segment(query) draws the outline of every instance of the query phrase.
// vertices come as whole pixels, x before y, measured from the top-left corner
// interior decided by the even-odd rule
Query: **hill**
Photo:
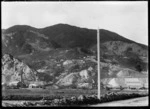
[[[39,80],[59,85],[74,84],[80,84],[80,86],[75,85],[71,87],[88,87],[91,81],[96,81],[97,77],[96,75],[97,69],[97,32],[96,30],[77,27],[66,24],[59,24],[51,26],[44,28],[37,28],[25,25],[17,25],[4,30],[2,30],[2,51],[3,55],[8,54],[12,55],[15,58],[20,60],[38,73],[39,77]],[[118,72],[124,69],[128,69],[134,72],[133,77],[145,75],[142,72],[146,72],[148,68],[148,47],[142,44],[137,43],[133,41],[123,37],[116,33],[107,30],[101,29],[100,31],[101,35],[100,36],[101,66],[102,78],[106,78],[117,77]],[[86,73],[90,78],[86,79],[78,75],[85,70],[88,72],[94,72],[92,73]],[[63,63],[71,62],[67,66]],[[69,83],[67,83],[67,78],[71,79]],[[88,69],[92,69],[92,71],[88,71]]]

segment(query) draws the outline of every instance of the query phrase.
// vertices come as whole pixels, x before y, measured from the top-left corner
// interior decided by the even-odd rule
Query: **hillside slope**
[[[44,28],[40,28],[40,29],[25,25],[17,25],[1,31],[2,31],[2,51],[3,55],[8,54],[12,55],[15,58],[22,61],[18,63],[23,63],[23,66],[28,66],[27,69],[29,69],[27,75],[34,74],[31,72],[37,72],[37,75],[30,76],[32,81],[35,81],[35,77],[39,77],[39,81],[43,81],[48,84],[50,83],[55,84],[59,86],[80,87],[91,87],[91,83],[94,84],[98,84],[95,82],[97,79],[97,39],[96,41],[97,35],[97,31],[95,30],[77,27],[66,24],[59,24],[51,26]],[[131,72],[132,77],[146,77],[144,72],[147,72],[148,66],[148,47],[125,38],[116,33],[107,30],[101,29],[100,44],[101,44],[100,49],[101,53],[100,57],[101,65],[101,78],[109,78],[118,77],[117,74],[121,71]],[[3,73],[10,75],[15,75],[8,81],[14,81],[13,77],[14,78],[20,78],[20,76],[18,77],[15,72],[19,72],[21,71],[16,71],[13,59],[12,57],[10,64],[2,65]],[[86,79],[80,75],[82,75],[81,71],[86,77],[88,74],[89,78]],[[66,65],[63,63],[69,63]],[[89,68],[92,71],[88,71]],[[88,72],[87,74],[83,71]],[[12,67],[10,68],[6,66]]]

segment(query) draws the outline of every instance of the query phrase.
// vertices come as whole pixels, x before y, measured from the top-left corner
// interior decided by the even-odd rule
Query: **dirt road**
[[[90,107],[99,107],[103,106],[104,107],[109,107],[118,106],[116,107],[121,106],[127,106],[125,107],[130,106],[148,106],[148,96],[146,97],[142,97],[136,98],[125,100],[115,101],[104,103],[102,103],[94,105],[87,105]],[[6,103],[8,105],[17,104],[21,104],[24,102],[22,101],[21,101],[17,100],[19,101],[14,101],[4,100],[3,102],[2,100],[2,104],[4,107]]]
[[[107,106],[105,107],[110,106],[108,107],[115,106],[148,106],[148,96],[146,97],[141,97],[132,99],[117,101],[110,102],[108,103],[104,103],[93,105],[91,105],[92,107],[97,106],[95,107],[99,106],[103,106],[103,107]]]

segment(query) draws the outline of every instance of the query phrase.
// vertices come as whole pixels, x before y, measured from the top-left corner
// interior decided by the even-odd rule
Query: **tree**
[[[141,72],[143,69],[141,64],[139,62],[135,67],[137,71]]]
[[[127,57],[129,57],[130,63],[131,63],[136,66],[133,67],[138,71],[141,72],[143,69],[144,71],[145,64],[142,60],[142,59],[139,58],[141,57],[137,56],[139,55],[132,52],[128,52]]]

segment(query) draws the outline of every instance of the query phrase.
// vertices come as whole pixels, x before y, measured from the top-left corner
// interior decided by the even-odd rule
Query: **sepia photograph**
[[[149,92],[148,47],[148,1],[90,1],[86,2],[64,1],[55,2],[41,1],[23,2],[19,1],[9,2],[5,1],[1,1],[1,71],[1,79],[2,107],[66,107],[72,107],[76,106],[83,107],[135,107],[148,106]]]

